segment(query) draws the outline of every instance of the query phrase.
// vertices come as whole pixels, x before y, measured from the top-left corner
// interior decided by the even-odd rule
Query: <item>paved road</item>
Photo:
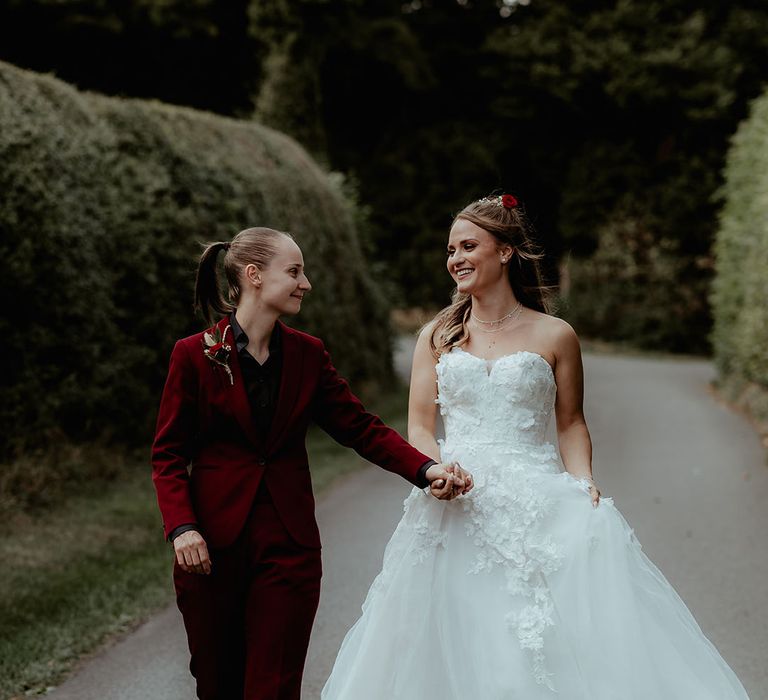
[[[714,371],[707,361],[671,360],[586,355],[586,413],[594,444],[594,471],[604,493],[610,495],[634,529],[646,552],[678,590],[704,630],[739,676],[753,700],[768,700],[768,469],[757,435],[744,419],[714,401],[707,388]],[[369,468],[344,480],[319,502],[318,515],[324,543],[324,588],[309,653],[304,688],[305,700],[317,700],[345,631],[356,619],[367,588],[380,567],[382,551],[398,518],[409,486],[381,469]],[[132,634],[83,666],[71,679],[51,694],[57,700],[189,700],[195,695],[187,670],[187,650],[179,615],[173,605]],[[396,359],[400,372],[407,371],[409,345],[404,343]]]

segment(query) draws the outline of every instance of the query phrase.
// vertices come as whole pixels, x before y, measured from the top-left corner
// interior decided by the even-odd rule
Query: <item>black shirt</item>
[[[262,440],[266,442],[275,411],[280,387],[282,368],[281,333],[279,324],[275,324],[269,343],[269,356],[262,365],[246,350],[249,338],[236,320],[234,311],[230,315],[230,324],[232,329],[245,388],[251,409],[252,419]]]

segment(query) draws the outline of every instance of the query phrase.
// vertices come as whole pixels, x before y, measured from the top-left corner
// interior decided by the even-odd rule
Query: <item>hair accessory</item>
[[[517,206],[519,202],[518,202],[517,198],[510,194],[501,195],[501,204],[506,208],[513,208]]]
[[[505,194],[492,197],[484,197],[479,200],[480,203],[491,203],[497,206],[509,209],[513,208],[519,205],[519,201],[514,195],[508,194]]]
[[[230,249],[231,243],[229,242],[225,242],[223,246],[223,248],[226,252],[227,251]]]

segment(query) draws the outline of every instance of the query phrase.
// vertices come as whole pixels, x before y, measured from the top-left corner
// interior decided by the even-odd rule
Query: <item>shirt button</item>
[[[258,463],[260,466],[264,466],[266,463],[266,459],[264,458],[259,458]]]

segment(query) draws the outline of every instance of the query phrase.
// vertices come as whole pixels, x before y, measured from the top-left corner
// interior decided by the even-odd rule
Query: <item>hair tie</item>
[[[227,252],[230,248],[231,243],[229,242],[225,242],[223,245],[223,249]]]

